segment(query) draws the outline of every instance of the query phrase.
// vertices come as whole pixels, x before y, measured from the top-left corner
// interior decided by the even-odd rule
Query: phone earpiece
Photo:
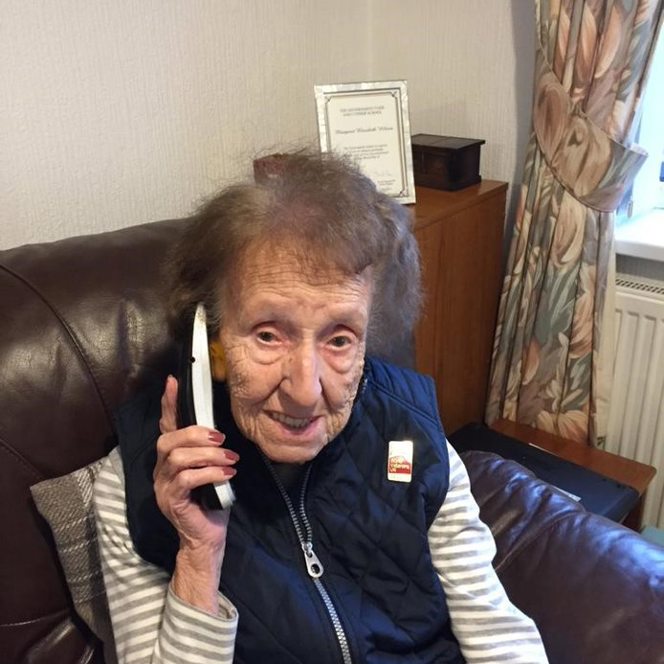
[[[209,343],[209,350],[211,366],[211,371],[214,381],[225,381],[226,377],[226,370],[225,355],[221,344],[218,340],[214,340]]]

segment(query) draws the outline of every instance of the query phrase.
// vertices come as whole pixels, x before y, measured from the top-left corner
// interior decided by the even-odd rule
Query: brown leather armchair
[[[160,266],[165,251],[187,221],[165,221],[98,235],[0,251],[0,381],[3,405],[0,411],[0,511],[2,542],[0,549],[0,661],[44,663],[103,662],[101,646],[74,611],[49,528],[36,510],[28,488],[41,480],[65,474],[106,454],[114,445],[111,414],[118,405],[144,385],[174,370],[175,358],[162,304]],[[551,662],[558,664],[654,664],[664,661],[664,551],[632,532],[585,511],[514,464],[484,453],[471,453],[465,458],[484,520],[492,527],[499,548],[494,564],[513,601],[538,622]]]

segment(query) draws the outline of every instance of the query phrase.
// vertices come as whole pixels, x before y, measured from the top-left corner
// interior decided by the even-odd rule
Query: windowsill
[[[654,209],[616,227],[615,234],[615,249],[617,254],[664,262],[664,209]]]

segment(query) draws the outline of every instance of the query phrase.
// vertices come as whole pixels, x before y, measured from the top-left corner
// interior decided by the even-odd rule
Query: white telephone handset
[[[216,429],[214,419],[212,379],[207,330],[207,316],[203,304],[199,303],[196,309],[192,326],[190,343],[186,343],[183,350],[182,365],[178,393],[178,414],[179,426],[186,426],[194,423],[211,428]],[[207,509],[228,509],[233,503],[236,497],[228,480],[220,483],[205,485],[194,490],[194,497]]]

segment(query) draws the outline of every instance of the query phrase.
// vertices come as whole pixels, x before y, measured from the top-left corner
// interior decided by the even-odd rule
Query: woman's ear
[[[225,355],[221,344],[218,340],[214,340],[209,343],[209,351],[212,377],[216,381],[224,382],[226,378],[226,370]]]

